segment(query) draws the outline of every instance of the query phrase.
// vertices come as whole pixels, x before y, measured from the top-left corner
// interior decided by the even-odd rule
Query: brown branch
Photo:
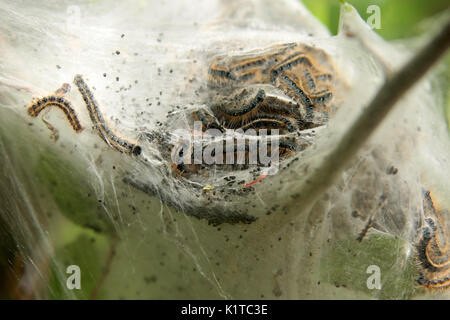
[[[106,279],[109,274],[112,263],[115,256],[118,242],[118,237],[116,234],[112,234],[110,240],[109,247],[105,263],[102,272],[98,281],[90,296],[89,300],[96,300],[99,293],[102,288],[104,283]]]
[[[387,79],[374,98],[354,123],[344,134],[335,148],[329,153],[320,166],[316,168],[308,179],[309,183],[305,184],[298,192],[299,196],[295,201],[290,201],[286,206],[291,214],[277,216],[272,226],[276,229],[290,222],[298,212],[299,202],[304,209],[310,207],[332,184],[342,171],[345,166],[360,149],[390,112],[401,97],[416,84],[447,50],[450,44],[450,20],[448,20],[440,31],[432,39],[428,44],[397,72]]]

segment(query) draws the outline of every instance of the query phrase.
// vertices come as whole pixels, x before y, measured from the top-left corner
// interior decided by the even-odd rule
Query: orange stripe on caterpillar
[[[44,109],[51,107],[56,107],[62,110],[65,114],[75,132],[78,133],[82,131],[83,129],[77,115],[69,101],[60,95],[50,95],[39,99],[34,99],[30,104],[27,110],[29,115],[33,117],[37,117]]]

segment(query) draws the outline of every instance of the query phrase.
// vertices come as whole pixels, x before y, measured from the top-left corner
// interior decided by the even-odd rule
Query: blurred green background
[[[426,29],[426,19],[431,17],[450,8],[450,0],[351,0],[347,2],[356,8],[365,21],[373,13],[367,13],[367,8],[371,5],[376,5],[380,7],[381,13],[381,29],[376,30],[380,35],[389,40],[410,37],[418,34]],[[333,34],[336,34],[339,20],[340,0],[302,0],[305,5],[319,20],[327,26]]]

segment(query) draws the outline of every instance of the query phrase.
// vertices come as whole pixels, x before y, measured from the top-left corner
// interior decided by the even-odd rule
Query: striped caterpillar
[[[97,103],[91,91],[83,79],[81,75],[76,75],[73,81],[82,96],[88,110],[90,118],[99,136],[110,146],[120,152],[129,154],[138,155],[142,152],[141,147],[136,143],[121,137],[109,128],[100,111]],[[61,88],[56,91],[55,94],[32,100],[27,110],[30,116],[36,117],[44,110],[51,107],[56,107],[62,110],[65,114],[69,122],[76,133],[80,133],[83,129],[76,113],[70,101],[63,97],[67,93],[70,87],[68,84],[64,84]],[[48,128],[53,131],[54,136],[56,130],[48,122],[44,120]]]

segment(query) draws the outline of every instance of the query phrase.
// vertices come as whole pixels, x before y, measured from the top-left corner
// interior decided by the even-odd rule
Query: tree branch
[[[448,20],[442,28],[427,45],[397,72],[387,79],[374,98],[361,115],[345,133],[335,148],[330,152],[321,165],[314,170],[308,180],[298,192],[299,196],[295,201],[290,201],[286,204],[289,214],[277,216],[271,225],[276,229],[290,222],[298,212],[299,203],[303,208],[307,208],[315,203],[320,196],[328,189],[343,170],[345,166],[360,149],[390,112],[401,97],[416,84],[447,50],[450,44],[450,20]]]

